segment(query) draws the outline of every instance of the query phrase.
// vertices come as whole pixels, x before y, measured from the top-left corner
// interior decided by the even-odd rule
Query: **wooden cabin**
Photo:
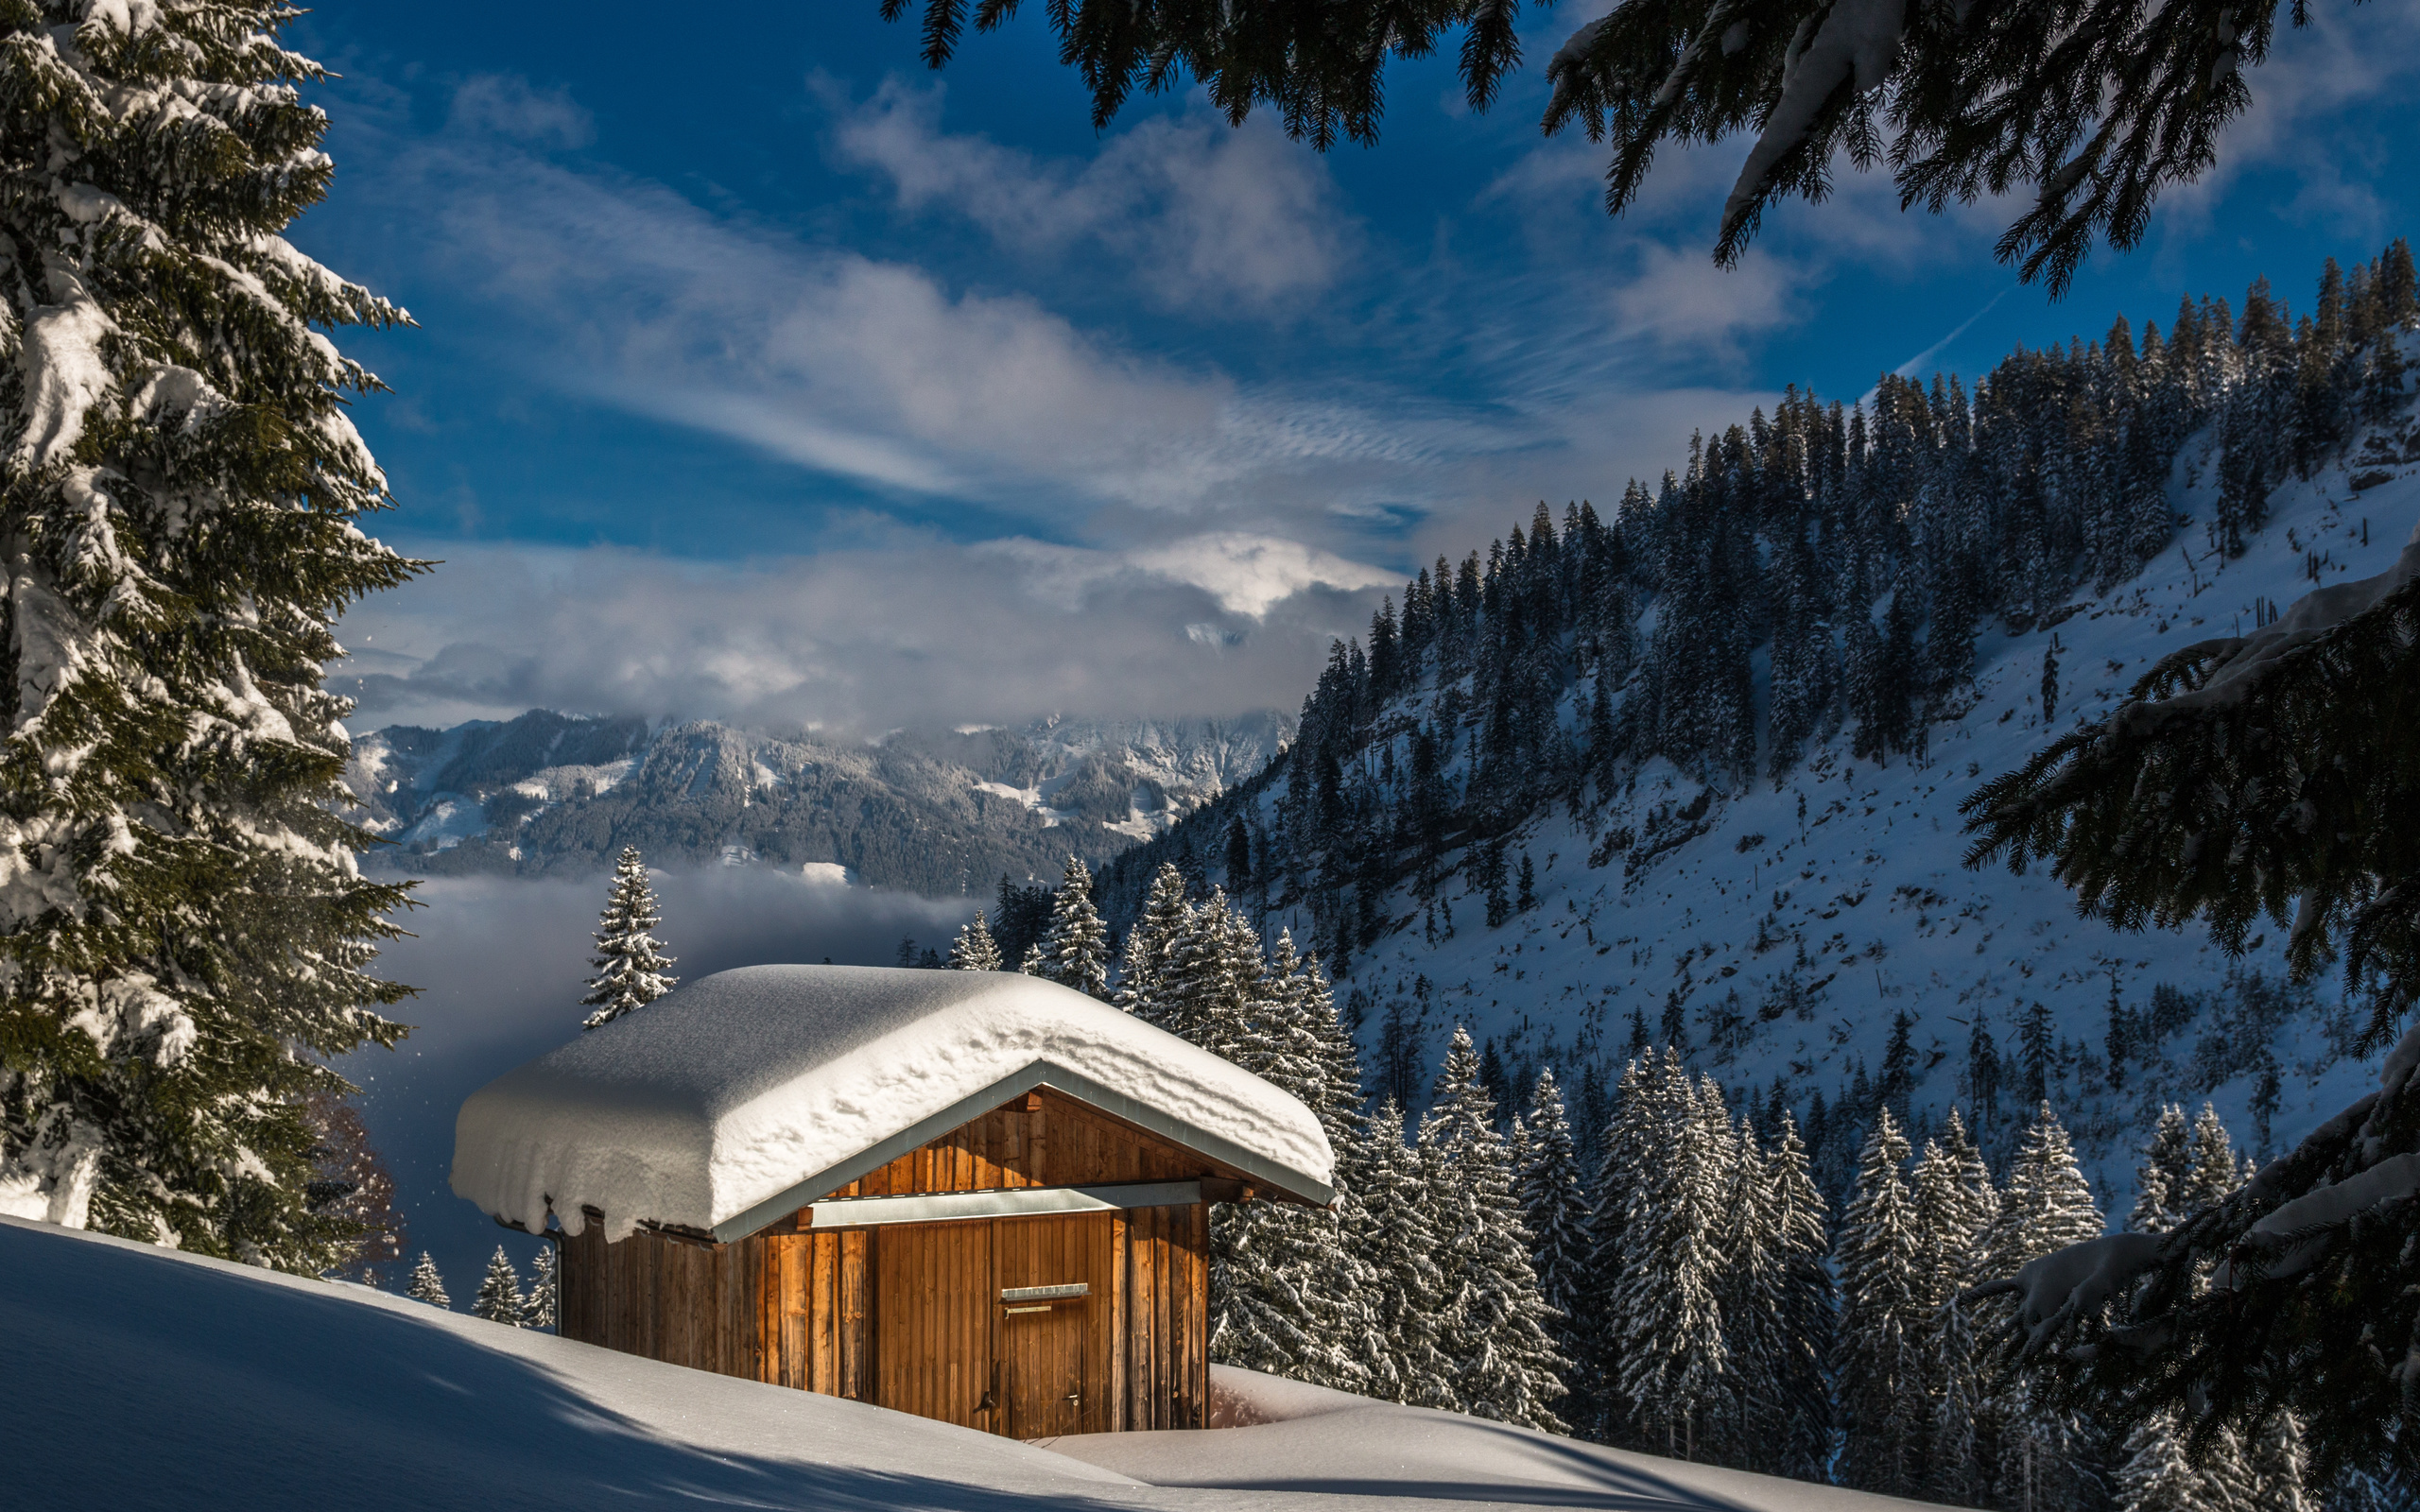
[[[466,1103],[458,1125],[454,1187],[506,1222],[560,1238],[562,1334],[674,1364],[852,1399],[1017,1438],[1134,1429],[1202,1428],[1207,1409],[1209,1201],[1332,1201],[1330,1154],[1314,1117],[1294,1099],[1220,1059],[1085,996],[1021,974],[769,966],[708,976],[489,1085]]]

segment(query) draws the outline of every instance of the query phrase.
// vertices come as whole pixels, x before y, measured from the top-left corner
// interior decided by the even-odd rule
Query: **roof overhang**
[[[1245,1149],[1230,1141],[1062,1067],[1039,1060],[713,1227],[715,1240],[726,1244],[758,1232],[811,1206],[840,1188],[970,1123],[1018,1096],[1046,1087],[1250,1177],[1257,1187],[1315,1206],[1325,1207],[1335,1200],[1334,1187]]]

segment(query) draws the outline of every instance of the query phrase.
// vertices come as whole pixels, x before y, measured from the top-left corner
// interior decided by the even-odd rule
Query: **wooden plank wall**
[[[834,1194],[838,1195],[888,1195],[1105,1183],[1193,1179],[1205,1174],[1236,1175],[1052,1090],[1045,1088],[1033,1096],[1040,1108],[1028,1112],[1021,1097],[897,1160]]]
[[[581,1235],[563,1239],[562,1335],[665,1362],[862,1400],[869,1395],[873,1320],[867,1233],[763,1235],[710,1248],[643,1230],[617,1244],[605,1244],[600,1221],[591,1220]]]
[[[562,1246],[563,1336],[698,1368],[861,1400],[974,1428],[1008,1432],[1007,1413],[979,1408],[994,1381],[998,1286],[1084,1280],[1094,1288],[1085,1314],[1083,1431],[1201,1427],[1206,1423],[1207,1209],[1200,1204],[1065,1218],[998,1220],[765,1234],[708,1248],[647,1230],[607,1246],[600,1214]],[[834,1195],[886,1195],[1234,1176],[1203,1159],[1046,1089],[995,1110],[882,1168]],[[1050,1275],[1003,1279],[999,1228],[1083,1236],[1011,1246],[1048,1259]]]
[[[737,1243],[762,1246],[758,1330],[764,1345],[759,1379],[795,1388],[862,1400],[872,1399],[873,1338],[873,1236],[867,1231],[764,1235]]]
[[[1208,1396],[1206,1345],[1208,1270],[1206,1205],[1135,1210],[1129,1216],[1124,1269],[1124,1421],[1117,1426],[1130,1430],[1204,1427]]]

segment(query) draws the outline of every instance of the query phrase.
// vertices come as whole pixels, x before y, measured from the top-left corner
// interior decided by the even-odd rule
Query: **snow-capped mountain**
[[[2113,712],[2152,664],[2188,643],[2249,632],[2305,593],[2390,568],[2420,522],[2420,434],[2401,375],[2420,343],[2386,331],[2382,357],[2345,354],[2334,434],[2316,440],[2290,342],[2261,356],[2204,303],[2198,351],[2126,342],[2011,359],[1974,398],[1903,385],[1847,431],[1807,404],[1720,438],[1657,497],[1635,490],[1610,526],[1578,513],[1453,575],[1424,576],[1362,646],[1340,647],[1284,762],[1115,863],[1102,881],[1109,914],[1123,923],[1161,862],[1238,892],[1270,930],[1287,924],[1343,970],[1378,1089],[1418,1107],[1455,1023],[1488,1043],[1516,1103],[1542,1064],[1587,1099],[1637,1050],[1671,1041],[1757,1111],[1791,1108],[1837,1192],[1877,1104],[1904,1105],[1918,1143],[1955,1104],[2001,1154],[2039,1095],[2068,1123],[2107,1209],[2124,1218],[2139,1141],[2164,1102],[2214,1103],[2244,1145],[2265,1159],[2353,1100],[2377,1070],[2354,1046],[2364,1014],[2331,981],[2290,985],[2275,928],[2231,960],[2200,929],[2117,933],[2041,869],[1968,868],[1961,802],[2066,730]]]
[[[536,709],[510,721],[475,721],[443,730],[391,726],[357,737],[348,778],[359,822],[395,844],[374,853],[372,864],[422,874],[595,872],[623,845],[638,845],[651,863],[839,867],[859,881],[937,895],[987,891],[997,876],[1055,876],[1069,850],[1096,862],[1155,833],[1266,764],[1290,736],[1291,720],[1271,712],[1223,720],[1093,722],[1046,719],[1021,730],[977,728],[936,733],[898,732],[872,744],[756,733],[705,722],[659,727],[632,717],[582,717]]]

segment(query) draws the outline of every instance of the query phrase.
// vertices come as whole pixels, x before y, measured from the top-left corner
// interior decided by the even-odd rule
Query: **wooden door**
[[[1104,1430],[1113,1426],[1106,1353],[1113,1341],[1108,1281],[1114,1232],[1109,1214],[1099,1213],[999,1221],[996,1226],[998,1326],[995,1366],[1006,1415],[1000,1431],[1022,1440]]]
[[[898,1226],[881,1230],[873,1246],[875,1273],[875,1402],[881,1406],[981,1430],[1002,1432],[992,1404],[992,1363],[996,1288],[990,1221]]]

